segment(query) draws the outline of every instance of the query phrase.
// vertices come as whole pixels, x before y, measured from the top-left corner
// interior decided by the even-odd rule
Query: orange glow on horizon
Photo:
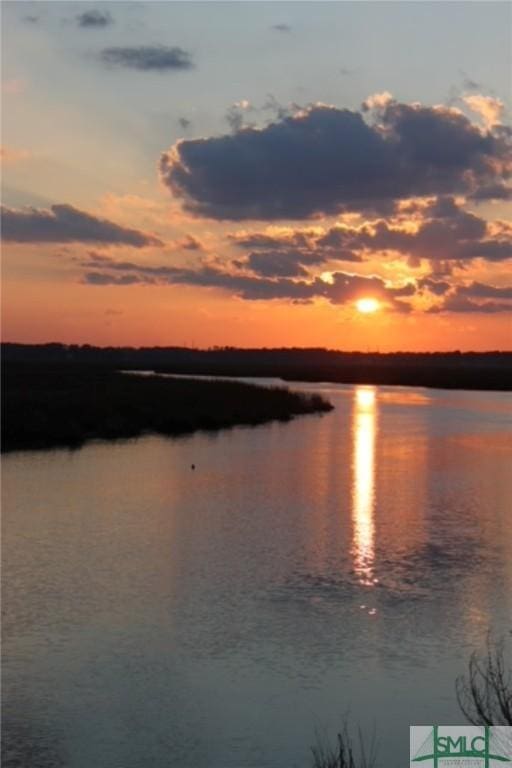
[[[51,245],[36,248],[20,245],[4,247],[2,321],[3,341],[23,343],[41,343],[56,342],[105,346],[185,346],[207,348],[211,346],[260,347],[323,347],[332,349],[389,352],[404,350],[413,352],[432,351],[510,349],[510,317],[502,314],[450,314],[415,311],[405,314],[396,312],[381,300],[378,312],[367,314],[357,312],[355,296],[346,304],[335,304],[325,301],[291,305],[284,301],[246,301],[221,291],[190,286],[158,285],[118,285],[90,286],[81,281],[74,268],[57,258]],[[476,270],[468,274],[473,281],[479,276]],[[486,282],[492,282],[490,275],[484,275]]]

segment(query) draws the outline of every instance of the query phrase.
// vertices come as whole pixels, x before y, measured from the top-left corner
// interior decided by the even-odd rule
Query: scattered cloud
[[[490,129],[501,123],[505,107],[504,102],[500,99],[492,96],[488,96],[480,94],[470,94],[464,96],[462,100],[472,111],[480,116],[487,129]]]
[[[270,274],[273,255],[279,274],[286,264],[293,274],[300,274],[300,267],[330,261],[360,261],[383,257],[388,253],[401,255],[411,262],[428,261],[432,264],[453,262],[463,264],[479,258],[491,262],[499,262],[512,258],[512,230],[498,222],[490,222],[464,210],[452,196],[443,196],[410,203],[409,208],[416,213],[413,221],[403,221],[401,217],[379,218],[356,225],[338,223],[328,228],[298,229],[282,229],[278,231],[231,234],[228,238],[242,250],[262,250],[266,252],[265,265],[265,274]],[[252,259],[253,264],[262,261]]]
[[[262,128],[234,126],[233,135],[179,141],[160,158],[160,173],[163,182],[191,214],[222,220],[259,220],[304,219],[348,211],[391,212],[397,201],[415,196],[459,194],[476,196],[485,188],[487,195],[497,185],[501,188],[512,168],[512,132],[504,130],[483,130],[460,111],[452,108],[397,103],[386,93],[375,95],[366,101],[362,112],[317,104],[277,120]]]
[[[512,286],[502,287],[498,287],[477,282],[473,282],[468,285],[459,287],[456,292],[458,296],[468,296],[478,298],[491,298],[512,299]],[[510,308],[512,311],[512,306]]]
[[[88,272],[85,276],[84,281],[89,284],[102,286],[107,285],[124,285],[122,286],[137,284],[141,282],[137,276],[128,274],[119,276],[96,272]],[[145,282],[150,282],[146,280]]]
[[[401,313],[408,313],[414,310],[413,305],[403,299],[413,298],[425,289],[436,296],[443,297],[443,302],[420,309],[431,315],[445,312],[494,314],[512,312],[512,288],[499,288],[478,283],[472,283],[452,289],[449,283],[428,277],[399,285],[390,285],[380,277],[358,275],[346,272],[336,271],[329,274],[329,280],[318,277],[306,279],[299,274],[277,276],[274,270],[272,278],[262,274],[250,275],[205,263],[196,269],[164,265],[153,266],[129,261],[115,261],[103,255],[100,259],[91,258],[81,264],[85,269],[82,281],[95,286],[116,285],[185,285],[224,290],[244,300],[257,301],[275,300],[296,303],[310,303],[316,300],[324,300],[335,305],[352,305],[358,298],[369,296],[377,298],[390,310]]]
[[[113,244],[123,244],[138,247],[164,244],[153,235],[134,229],[123,227],[108,220],[99,218],[68,205],[52,205],[50,210],[33,208],[15,209],[2,206],[1,212],[2,230],[2,240],[23,243],[60,242],[58,243],[75,242]]]
[[[397,287],[387,285],[385,281],[375,276],[364,276],[343,272],[333,272],[329,282],[317,277],[309,280],[294,280],[287,277],[272,279],[240,273],[205,264],[196,269],[163,265],[153,266],[131,262],[119,262],[107,259],[102,261],[100,266],[96,260],[82,263],[86,270],[84,277],[85,282],[95,285],[149,283],[184,285],[221,289],[247,300],[287,300],[295,302],[310,302],[316,299],[324,299],[333,304],[340,305],[351,303],[361,296],[371,295],[385,302],[395,311],[404,312],[410,311],[410,305],[400,299],[413,296],[416,289],[412,282]],[[102,267],[102,272],[97,271],[98,266]],[[88,271],[92,267],[94,271]]]
[[[317,259],[313,253],[309,264],[302,254],[295,254],[291,251],[273,252],[266,250],[254,250],[243,259],[223,263],[205,260],[196,267],[161,264],[154,265],[129,261],[118,261],[105,254],[90,251],[86,260],[80,263],[84,271],[83,280],[92,285],[184,285],[218,289],[248,301],[288,301],[294,303],[310,303],[317,300],[323,300],[335,305],[350,305],[360,297],[371,296],[381,301],[389,310],[402,313],[416,311],[437,314],[446,312],[491,314],[512,312],[512,287],[492,285],[475,281],[457,285],[450,279],[443,279],[434,273],[412,280],[392,283],[376,275],[362,275],[337,269],[314,276],[306,270]],[[263,235],[259,242],[264,243]]]
[[[482,303],[478,303],[458,293],[456,293],[446,298],[442,305],[433,307],[426,311],[434,314],[446,312],[461,313],[481,313],[485,314],[508,313],[512,313],[512,303],[490,301]]]
[[[474,281],[467,284],[455,286],[452,290],[436,291],[434,286],[450,286],[446,283],[427,278],[420,283],[438,295],[445,295],[442,303],[430,307],[426,312],[433,313],[453,312],[458,313],[481,313],[486,314],[507,313],[512,316],[512,286],[496,286]]]
[[[97,9],[91,9],[77,15],[76,20],[79,27],[86,28],[103,28],[112,25],[114,22],[110,12]]]
[[[191,54],[179,47],[170,47],[162,45],[157,46],[111,47],[103,49],[100,53],[100,58],[105,64],[129,68],[144,71],[156,71],[189,70],[194,66]]]
[[[326,230],[319,228],[307,230],[284,230],[272,233],[259,232],[235,234],[228,236],[231,242],[244,251],[251,251],[250,255],[238,261],[239,266],[249,269],[257,274],[267,276],[298,276],[308,274],[308,268],[328,262],[359,262],[363,260],[361,256],[348,248],[335,242],[331,244]]]

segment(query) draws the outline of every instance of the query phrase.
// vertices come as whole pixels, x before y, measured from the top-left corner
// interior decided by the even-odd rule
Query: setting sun
[[[370,313],[374,313],[379,309],[380,305],[377,299],[371,298],[362,298],[356,301],[356,307],[358,311],[365,314]]]

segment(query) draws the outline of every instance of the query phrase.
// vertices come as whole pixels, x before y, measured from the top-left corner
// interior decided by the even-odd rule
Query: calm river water
[[[153,437],[117,443],[93,443],[78,451],[22,452],[5,456],[3,463],[4,703],[6,767],[60,768],[304,768],[317,734],[334,736],[346,714],[367,733],[376,728],[381,768],[403,768],[408,764],[409,724],[461,723],[453,686],[473,649],[481,647],[490,628],[499,634],[512,629],[511,398],[510,394],[312,384],[293,387],[323,392],[337,407],[330,415],[300,417],[292,422],[172,439]]]

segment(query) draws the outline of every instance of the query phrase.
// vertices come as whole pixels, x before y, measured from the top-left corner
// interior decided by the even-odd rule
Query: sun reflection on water
[[[353,416],[353,480],[352,503],[354,570],[361,583],[369,586],[377,583],[374,574],[375,538],[374,504],[375,496],[375,450],[377,409],[375,388],[363,386],[356,388]]]

